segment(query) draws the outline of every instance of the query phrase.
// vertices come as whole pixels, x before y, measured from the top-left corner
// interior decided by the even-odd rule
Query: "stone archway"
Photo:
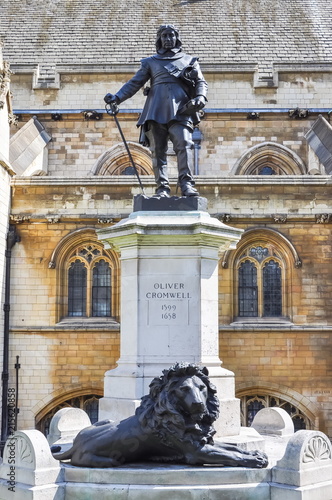
[[[127,152],[123,144],[122,143],[114,146],[110,149],[102,154],[98,159],[90,172],[90,175],[96,175],[100,176],[109,175],[134,175],[133,168]],[[134,142],[128,142],[128,146],[136,167],[138,171],[139,175],[153,175],[153,172],[151,160],[151,155],[148,149]]]
[[[268,167],[277,175],[303,175],[307,174],[307,169],[301,158],[294,152],[288,148],[280,144],[272,142],[265,142],[254,146],[248,150],[238,159],[231,172],[232,175],[260,175],[259,172],[264,168]]]

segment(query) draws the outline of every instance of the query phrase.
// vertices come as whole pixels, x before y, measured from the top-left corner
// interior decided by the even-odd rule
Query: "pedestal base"
[[[163,370],[170,368],[170,363],[165,365],[162,364],[150,365],[148,370],[146,365],[144,371],[131,365],[121,365],[113,370],[106,371],[104,382],[104,389],[105,396],[99,400],[99,420],[109,419],[118,422],[134,414],[136,409],[140,404],[140,400],[141,396],[149,393],[149,386],[152,379],[161,375]],[[214,364],[210,367],[207,362],[203,364],[209,369],[209,378],[212,383],[217,389],[217,394],[220,405],[220,416],[214,424],[218,437],[237,435],[240,431],[240,401],[234,396],[235,392],[235,380],[233,372],[232,372]]]
[[[94,470],[70,467],[65,467],[66,493],[66,500],[81,500],[90,499],[106,500],[113,498],[120,500],[200,500],[204,499],[215,500],[235,500],[266,500],[270,498],[270,488],[269,483],[271,471],[267,469],[259,470],[236,468],[212,467],[201,467],[166,465],[139,464],[119,469],[107,470],[98,469]]]

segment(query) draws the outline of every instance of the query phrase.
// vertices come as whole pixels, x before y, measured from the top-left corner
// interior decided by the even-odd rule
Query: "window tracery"
[[[276,407],[284,409],[290,416],[293,422],[295,431],[302,429],[313,429],[315,424],[295,405],[279,397],[268,394],[258,394],[243,396],[240,398],[241,404],[241,426],[250,427],[256,414],[263,408]]]
[[[89,228],[85,230],[78,230],[65,236],[58,244],[52,255],[52,269],[57,269],[57,321],[63,321],[67,318],[110,318],[119,321],[119,299],[120,281],[119,262],[118,255],[114,251],[109,249],[105,250],[103,246],[97,239],[95,231]]]
[[[68,283],[68,317],[108,317],[112,316],[111,300],[112,288],[112,275],[111,264],[105,252],[93,244],[87,244],[76,248],[72,253],[68,263],[68,273],[67,277]]]
[[[81,395],[70,398],[60,403],[55,406],[44,415],[40,418],[36,417],[36,428],[42,432],[46,436],[48,435],[51,421],[54,415],[61,409],[70,407],[83,409],[88,415],[92,424],[98,421],[98,403],[101,396],[94,394],[87,394],[85,395]]]

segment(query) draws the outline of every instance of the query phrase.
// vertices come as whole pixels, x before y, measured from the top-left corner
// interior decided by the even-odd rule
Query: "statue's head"
[[[172,48],[177,47],[175,48],[179,48],[182,46],[182,42],[181,42],[178,29],[173,25],[171,24],[166,24],[160,26],[157,32],[156,41],[156,51],[160,50],[163,46],[164,41],[167,33],[168,34],[173,35],[175,43],[174,47],[170,47]]]

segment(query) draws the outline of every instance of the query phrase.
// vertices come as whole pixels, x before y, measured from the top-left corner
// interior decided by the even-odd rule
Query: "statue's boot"
[[[182,197],[183,196],[188,197],[199,196],[199,193],[195,187],[190,184],[185,184],[181,186]]]
[[[183,127],[183,125],[175,124],[169,129],[172,133],[173,147],[177,156],[178,170],[178,183],[181,189],[182,196],[199,196],[198,192],[194,186],[195,182],[193,177],[192,170],[194,155],[194,144],[192,140],[192,130],[188,127]]]

